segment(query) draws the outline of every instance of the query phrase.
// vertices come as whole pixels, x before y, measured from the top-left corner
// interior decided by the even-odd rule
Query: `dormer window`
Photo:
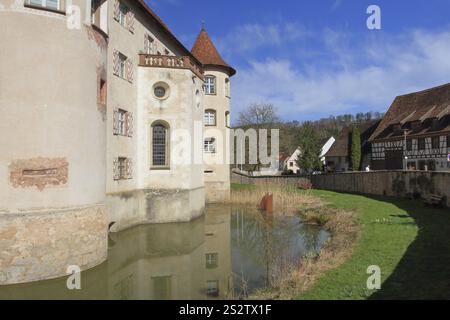
[[[411,123],[411,128],[413,131],[417,131],[420,130],[421,126],[421,121],[415,121]]]
[[[431,126],[431,130],[435,131],[438,130],[439,126],[439,120],[437,118],[433,118],[435,119],[432,119]]]
[[[205,94],[210,95],[215,95],[216,93],[216,77],[212,76],[206,76],[205,78],[205,82],[204,86],[205,90]]]
[[[402,129],[401,124],[394,124],[393,126],[393,130],[395,134],[398,134],[402,133]]]

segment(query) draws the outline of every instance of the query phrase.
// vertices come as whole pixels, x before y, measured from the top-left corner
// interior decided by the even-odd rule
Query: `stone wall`
[[[115,194],[108,194],[107,201],[108,220],[111,225],[110,232],[118,232],[138,225],[183,222],[188,222],[203,215],[205,207],[205,188],[198,188],[196,189],[175,189],[171,190],[167,189],[153,189],[137,190]]]
[[[300,179],[305,179],[305,177],[299,176],[249,176],[235,172],[232,172],[231,177],[231,183],[240,184],[253,184],[257,185],[280,184],[284,184],[297,185]]]
[[[371,172],[355,172],[320,175],[314,175],[309,178],[312,183],[314,188],[342,192],[399,197],[423,196],[429,194],[437,194],[446,197],[447,204],[450,208],[450,172],[402,171],[373,171]],[[305,177],[293,176],[282,176],[252,177],[233,172],[231,179],[232,183],[243,184],[255,184],[259,185],[270,184],[286,184],[297,185],[300,179],[305,179]]]
[[[95,266],[105,261],[107,257],[107,221],[105,207],[101,205],[96,207],[75,209],[58,212],[49,212],[30,213],[21,215],[13,214],[0,215],[0,285],[4,285],[36,281],[61,277],[67,275],[67,266],[76,265],[85,270]]]
[[[405,171],[374,171],[372,172],[359,172],[321,175],[313,176],[311,178],[314,188],[321,189],[344,192],[400,197],[419,196],[423,196],[427,194],[438,194],[447,198],[447,206],[450,206],[450,173],[446,172]]]

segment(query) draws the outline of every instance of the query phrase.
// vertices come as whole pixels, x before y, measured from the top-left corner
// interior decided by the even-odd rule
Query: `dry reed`
[[[280,184],[272,185],[256,185],[249,189],[233,190],[231,196],[230,204],[250,207],[254,208],[258,206],[263,196],[268,193],[273,193],[274,214],[288,215],[299,214],[305,223],[309,223],[321,225],[326,230],[330,232],[331,236],[320,251],[308,254],[299,261],[295,259],[283,261],[272,273],[268,288],[258,290],[248,298],[253,299],[294,299],[301,293],[310,288],[316,279],[327,271],[336,268],[346,261],[351,255],[359,236],[359,227],[353,213],[326,207],[322,201],[308,192],[298,192],[297,188],[291,185]]]
[[[257,208],[265,194],[269,193],[273,193],[274,214],[291,215],[298,213],[299,209],[314,209],[323,206],[322,201],[316,197],[312,196],[308,191],[301,193],[297,192],[297,189],[291,186],[273,185],[256,185],[253,189],[232,190],[230,202],[233,205],[237,205],[246,207]]]

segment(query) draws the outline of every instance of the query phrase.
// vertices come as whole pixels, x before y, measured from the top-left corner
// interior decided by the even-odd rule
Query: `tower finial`
[[[205,24],[205,20],[202,20],[202,29],[200,30],[205,31],[206,31]]]

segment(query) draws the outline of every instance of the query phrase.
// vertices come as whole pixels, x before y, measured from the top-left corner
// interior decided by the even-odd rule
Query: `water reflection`
[[[183,299],[225,299],[245,296],[254,289],[265,286],[277,272],[311,250],[318,250],[328,235],[318,228],[301,224],[299,219],[295,217],[272,218],[262,216],[259,212],[246,209],[232,209],[226,206],[209,206],[206,216],[189,223],[154,225],[141,226],[115,234],[110,235],[108,261],[97,267],[82,273],[82,290],[69,291],[66,287],[66,278],[13,286],[0,287],[0,299],[154,299],[158,300]]]
[[[286,273],[298,267],[301,257],[310,252],[318,252],[329,236],[327,232],[316,226],[302,224],[300,218],[289,216],[276,217],[264,215],[256,211],[251,212],[247,209],[238,209],[233,211],[231,228],[232,236],[232,255],[235,289],[235,294],[242,298],[255,289],[264,287],[275,283]]]

